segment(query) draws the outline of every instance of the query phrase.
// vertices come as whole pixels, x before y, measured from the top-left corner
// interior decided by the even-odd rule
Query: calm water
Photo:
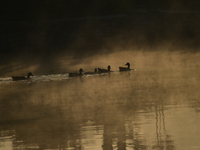
[[[194,69],[187,69],[177,70],[152,70],[148,71],[142,70],[127,72],[115,72],[108,74],[97,75],[69,78],[67,74],[35,76],[29,81],[14,82],[9,78],[0,78],[0,150],[32,149],[65,150],[143,150],[193,150],[200,149],[200,131],[199,127],[200,121],[200,79],[198,70]]]

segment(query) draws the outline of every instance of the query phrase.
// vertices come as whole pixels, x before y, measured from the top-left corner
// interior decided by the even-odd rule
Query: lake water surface
[[[21,149],[25,150],[29,149],[40,150],[46,149],[51,150],[118,150],[195,150],[200,149],[200,127],[200,83],[199,71],[196,69],[171,69],[165,70],[139,70],[127,72],[113,72],[109,74],[91,75],[69,78],[68,74],[64,74],[33,76],[32,80],[26,81],[15,82],[8,78],[0,78],[0,150],[14,150]]]

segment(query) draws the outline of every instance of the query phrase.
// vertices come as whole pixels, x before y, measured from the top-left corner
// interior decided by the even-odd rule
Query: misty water
[[[30,80],[22,81],[12,81],[10,77],[0,77],[0,150],[25,149],[23,150],[32,149],[39,150],[47,149],[51,150],[60,149],[65,150],[69,149],[80,150],[160,150],[177,150],[200,149],[200,131],[199,127],[200,121],[200,83],[199,71],[194,58],[189,59],[194,61],[191,64],[186,62],[183,67],[177,68],[180,63],[178,59],[168,61],[170,67],[163,65],[160,57],[155,57],[163,67],[148,68],[152,64],[146,63],[148,60],[141,62],[146,64],[147,69],[140,67],[139,63],[135,63],[137,67],[136,71],[121,72],[117,71],[117,67],[111,67],[114,72],[101,74],[89,75],[84,75],[81,77],[69,77],[68,73],[64,74],[34,75]]]

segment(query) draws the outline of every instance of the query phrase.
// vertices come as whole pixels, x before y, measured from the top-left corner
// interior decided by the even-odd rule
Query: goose
[[[26,76],[12,76],[13,81],[22,80],[26,80],[31,78],[29,77],[34,75],[30,72],[29,72],[26,78]]]
[[[97,67],[96,69],[95,67],[94,72],[87,72],[83,73],[87,75],[88,74],[97,74],[98,72],[97,71]]]
[[[82,75],[83,69],[81,67],[79,70],[79,73],[69,73],[69,77],[82,76],[83,74]]]
[[[130,71],[130,63],[128,62],[124,65],[128,67],[119,67],[119,71]]]
[[[98,73],[106,73],[110,72],[111,68],[109,64],[106,71],[106,69],[104,69],[98,68]]]

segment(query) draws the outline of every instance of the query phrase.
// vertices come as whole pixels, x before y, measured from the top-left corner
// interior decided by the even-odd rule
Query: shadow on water
[[[0,99],[1,106],[0,113],[0,149],[9,149],[9,146],[17,149],[76,149],[80,149],[127,150],[131,149],[134,150],[148,150],[146,149],[172,150],[176,149],[178,137],[173,136],[174,132],[167,131],[174,129],[169,125],[170,119],[174,116],[169,113],[175,108],[178,109],[181,104],[184,103],[194,110],[193,114],[197,108],[192,107],[199,101],[195,98],[200,96],[198,92],[199,85],[194,83],[194,77],[190,77],[185,74],[179,78],[172,72],[167,72],[163,73],[158,71],[137,71],[135,72],[127,72],[113,73],[94,76],[77,77],[65,80],[29,83],[14,83],[6,84],[1,86]]]

